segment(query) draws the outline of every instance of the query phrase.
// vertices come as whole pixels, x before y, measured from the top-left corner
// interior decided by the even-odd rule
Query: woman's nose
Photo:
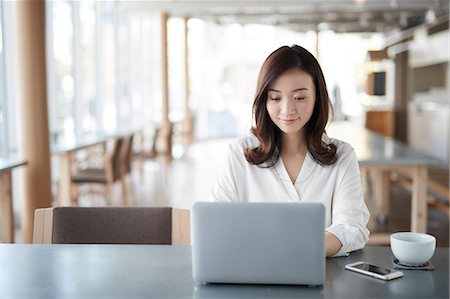
[[[281,112],[285,115],[295,115],[297,112],[295,108],[295,105],[289,100],[285,100],[283,104]]]

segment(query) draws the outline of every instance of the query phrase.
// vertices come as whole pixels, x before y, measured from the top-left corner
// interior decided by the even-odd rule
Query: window
[[[46,2],[48,3],[51,23],[51,27],[46,29],[49,37],[47,45],[51,55],[48,55],[48,80],[49,100],[50,129],[53,140],[57,140],[63,136],[66,138],[73,138],[75,134],[75,119],[74,94],[75,90],[74,73],[73,67],[74,61],[73,41],[72,4],[68,1]]]
[[[153,49],[152,37],[154,33],[154,14],[123,10],[118,2],[76,1],[61,1],[47,2],[47,37],[48,86],[50,127],[53,143],[62,139],[71,140],[75,138],[82,138],[89,133],[98,131],[109,132],[138,128],[151,121],[154,102],[158,102],[152,94],[155,85],[159,90],[159,85],[153,72],[157,61],[153,57],[156,53]]]
[[[16,30],[15,23],[15,3],[10,1],[0,1],[0,157],[10,157],[17,154],[17,140],[19,139],[20,129],[16,122],[17,118],[16,112],[18,104],[16,100],[17,82],[16,60],[17,50],[15,47]]]
[[[78,96],[80,105],[79,110],[79,114],[76,118],[81,122],[79,127],[83,134],[100,129],[96,118],[98,106],[94,103],[97,97],[96,54],[96,12],[95,3],[90,1],[73,2],[74,7],[79,6],[79,17],[74,18],[75,22],[79,22],[80,33],[79,44],[75,46],[80,50],[80,62],[78,65],[80,81],[80,86],[78,90]]]
[[[0,4],[0,157],[6,157],[8,152],[7,131],[7,118],[6,107],[7,103],[6,100],[5,81],[4,82],[5,75],[4,58],[3,35],[3,8],[2,10],[3,0]]]
[[[170,120],[174,122],[181,122],[184,116],[184,109],[185,87],[184,89],[185,82],[184,76],[185,72],[184,57],[184,21],[182,18],[172,17],[168,19],[167,29],[168,39],[168,60],[169,88]]]
[[[98,23],[100,35],[97,38],[99,59],[98,69],[100,81],[98,85],[99,91],[98,103],[102,111],[99,116],[101,120],[101,127],[107,131],[112,131],[116,128],[117,124],[116,85],[116,69],[117,62],[116,57],[117,53],[116,42],[116,30],[115,26],[116,18],[116,10],[113,2],[100,2],[98,8],[99,21]]]

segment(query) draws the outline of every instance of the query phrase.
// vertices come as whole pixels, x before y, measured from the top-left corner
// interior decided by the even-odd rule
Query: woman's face
[[[271,119],[278,128],[285,134],[295,134],[301,131],[310,119],[313,112],[316,99],[315,85],[311,76],[306,72],[298,68],[294,68],[285,72],[278,77],[269,88],[266,104],[266,108]]]

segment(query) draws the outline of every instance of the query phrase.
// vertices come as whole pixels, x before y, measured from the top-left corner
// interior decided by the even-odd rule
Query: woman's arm
[[[210,196],[210,201],[217,202],[233,202],[238,200],[238,188],[237,183],[240,179],[243,172],[243,166],[239,160],[239,155],[242,155],[236,147],[236,144],[230,144],[227,152],[227,156],[224,162],[218,175],[216,183],[214,187]]]
[[[353,149],[348,145],[341,146],[340,157],[338,161],[338,176],[336,182],[335,190],[333,195],[332,210],[332,224],[326,230],[334,235],[341,242],[341,247],[334,256],[341,256],[347,253],[364,247],[368,240],[369,232],[366,226],[369,219],[369,213],[363,197],[361,178],[358,161]]]
[[[329,232],[325,232],[325,240],[326,256],[329,257],[333,256],[341,249],[342,245],[339,239],[333,234]]]

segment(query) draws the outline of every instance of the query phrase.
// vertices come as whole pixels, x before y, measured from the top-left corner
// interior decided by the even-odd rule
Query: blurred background
[[[34,208],[56,205],[165,205],[189,207],[192,201],[207,199],[229,141],[248,132],[252,123],[251,108],[260,67],[267,56],[280,46],[298,44],[308,49],[320,61],[334,109],[333,121],[347,121],[399,142],[412,149],[438,160],[428,174],[433,181],[435,219],[429,219],[448,247],[449,96],[450,90],[449,35],[449,2],[437,0],[320,0],[310,1],[268,0],[89,1],[2,1],[0,12],[0,159],[26,162],[13,171],[9,199],[12,203],[15,242],[29,242],[32,229],[32,212]],[[105,166],[105,159],[114,149],[114,142],[125,135],[134,137],[129,142],[128,159],[132,169],[119,187],[109,178],[104,181],[111,190],[105,195],[86,186],[67,189],[62,180],[68,176],[69,184],[99,182],[92,178],[74,179],[76,173],[88,165]],[[409,205],[410,188],[396,184],[390,194],[396,213]],[[397,223],[379,220],[378,230],[391,231],[409,227],[409,218],[400,217]],[[400,182],[402,175],[390,174],[391,183]],[[8,206],[3,204],[3,214]]]

